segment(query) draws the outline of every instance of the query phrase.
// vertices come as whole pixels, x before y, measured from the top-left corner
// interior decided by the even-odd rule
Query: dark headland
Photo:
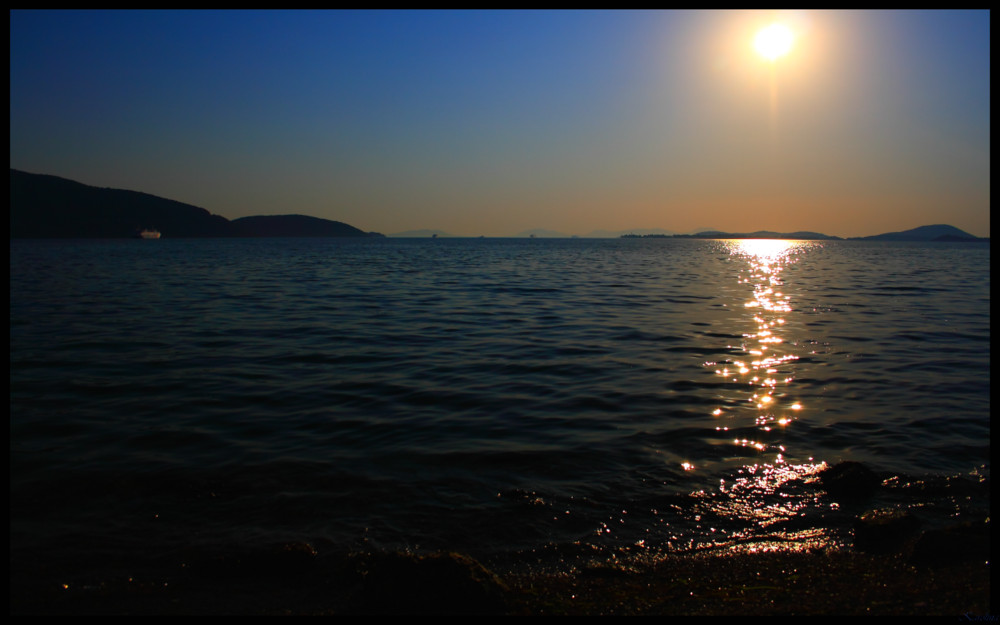
[[[363,237],[382,236],[375,233],[368,233],[344,223],[301,215],[277,215],[246,217],[231,221],[199,207],[135,191],[96,187],[54,176],[29,173],[10,169],[10,238],[118,238],[133,237],[141,229],[155,229],[170,238],[217,237]]]

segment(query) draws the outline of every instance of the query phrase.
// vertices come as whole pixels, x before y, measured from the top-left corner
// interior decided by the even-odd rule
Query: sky
[[[10,12],[10,167],[64,177],[90,185],[134,190],[189,203],[230,219],[251,215],[306,214],[388,234],[418,229],[438,229],[462,236],[508,236],[537,227],[569,234],[651,228],[683,233],[706,227],[734,232],[810,230],[849,238],[947,222],[976,236],[990,236],[990,13],[976,11],[17,11]],[[772,62],[754,51],[756,31],[777,21],[793,32],[792,50]]]

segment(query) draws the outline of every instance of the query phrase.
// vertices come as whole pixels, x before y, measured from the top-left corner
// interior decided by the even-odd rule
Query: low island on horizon
[[[134,238],[143,230],[151,230],[170,238],[246,237],[330,237],[383,238],[384,234],[365,231],[342,222],[298,214],[248,216],[230,220],[199,207],[137,191],[96,187],[52,175],[29,173],[10,168],[10,238]],[[989,237],[977,237],[950,225],[939,224],[868,236],[845,238],[807,231],[786,232],[760,231],[744,233],[708,229],[689,234],[670,233],[664,230],[592,233],[585,238],[775,239],[940,242],[989,242]],[[418,230],[389,235],[398,238],[446,238],[454,236],[440,230]],[[582,238],[546,230],[527,230],[513,238]]]

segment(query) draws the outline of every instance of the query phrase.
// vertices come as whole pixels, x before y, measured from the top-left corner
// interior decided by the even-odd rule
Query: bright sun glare
[[[764,57],[772,61],[785,54],[791,49],[793,38],[791,31],[785,26],[780,24],[775,23],[768,26],[759,31],[755,37],[754,42],[755,49]]]

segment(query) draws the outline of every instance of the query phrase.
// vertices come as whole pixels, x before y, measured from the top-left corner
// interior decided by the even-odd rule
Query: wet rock
[[[910,543],[915,539],[920,527],[920,521],[908,511],[891,509],[867,511],[856,520],[854,527],[854,545],[856,549],[869,553],[880,554],[899,553]]]
[[[388,553],[369,556],[364,564],[362,589],[354,611],[372,614],[504,614],[506,610],[506,587],[495,575],[473,559],[457,553],[440,553],[420,556],[402,553]]]
[[[949,476],[947,477],[931,477],[904,483],[900,487],[916,496],[927,498],[964,497],[988,497],[990,493],[990,483],[988,479],[974,480],[964,476]]]
[[[990,527],[989,520],[976,523],[964,523],[941,529],[928,530],[921,535],[914,546],[912,560],[916,564],[936,566],[989,560],[991,554]]]
[[[870,469],[861,463],[850,461],[846,461],[837,464],[821,472],[820,479],[823,488],[834,498],[847,501],[865,499],[871,496],[881,484],[881,479]]]

